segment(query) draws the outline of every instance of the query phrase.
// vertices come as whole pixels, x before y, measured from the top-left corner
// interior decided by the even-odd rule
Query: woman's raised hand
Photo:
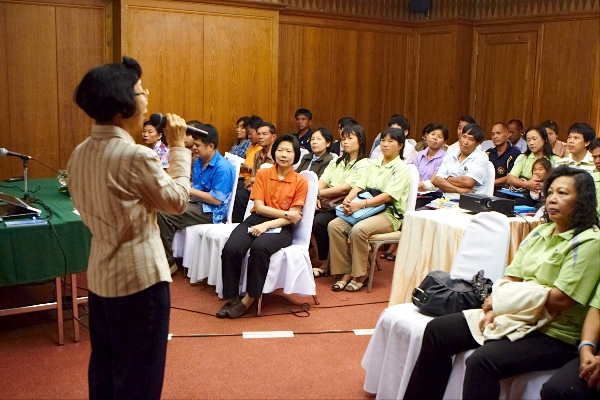
[[[184,138],[185,140],[187,126],[185,120],[177,115],[173,114],[166,114],[167,123],[164,130],[167,140],[171,147],[185,147]]]

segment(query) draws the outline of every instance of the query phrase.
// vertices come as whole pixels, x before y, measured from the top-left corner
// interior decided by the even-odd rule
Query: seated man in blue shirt
[[[495,169],[495,176],[494,187],[497,190],[507,183],[508,175],[513,166],[516,159],[522,152],[517,148],[512,146],[512,144],[509,140],[509,134],[507,125],[502,122],[498,122],[492,126],[491,138],[495,147],[487,150],[486,152]]]
[[[482,150],[476,149],[484,139],[484,133],[481,127],[475,124],[468,124],[463,128],[463,132],[459,138],[459,151],[450,153],[445,156],[437,173],[431,180],[434,185],[444,192],[444,197],[453,200],[459,200],[460,194],[467,193],[472,193],[485,194],[488,166],[488,157]]]
[[[190,202],[185,212],[180,215],[174,215],[158,212],[157,220],[164,248],[172,273],[178,269],[173,257],[172,246],[173,238],[176,231],[192,225],[213,223],[217,224],[226,219],[235,177],[235,170],[228,160],[221,156],[217,149],[218,143],[218,133],[215,127],[208,124],[204,124],[199,128],[209,133],[206,135],[193,135],[194,140],[192,149],[195,159],[192,168],[192,187],[190,191]]]

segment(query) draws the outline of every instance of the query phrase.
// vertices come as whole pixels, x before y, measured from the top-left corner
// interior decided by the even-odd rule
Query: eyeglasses
[[[144,95],[147,99],[149,95],[149,90],[147,89],[146,88],[143,92],[139,93],[133,93],[137,96],[138,95]]]

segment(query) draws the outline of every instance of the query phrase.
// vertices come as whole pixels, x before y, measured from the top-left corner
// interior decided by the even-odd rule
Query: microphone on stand
[[[24,160],[27,159],[27,160],[32,159],[33,159],[33,157],[10,151],[4,148],[0,148],[0,156],[11,156],[18,157]]]
[[[165,127],[167,123],[167,118],[160,113],[152,113],[149,119],[149,122],[158,129],[161,129]],[[194,134],[202,136],[208,136],[208,132],[204,130],[191,126],[187,126],[186,133],[192,135]]]

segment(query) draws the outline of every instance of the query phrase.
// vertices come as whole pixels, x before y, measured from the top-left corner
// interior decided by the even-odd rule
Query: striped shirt
[[[89,288],[95,294],[105,297],[119,297],[136,293],[162,281],[172,282],[156,219],[157,210],[173,214],[180,214],[185,211],[189,200],[191,152],[184,147],[173,147],[170,151],[169,175],[163,171],[158,155],[151,149],[141,145],[136,145],[132,137],[121,128],[111,125],[93,125],[92,135],[76,148],[68,163],[68,187],[74,203],[84,223],[93,234],[87,272]]]

